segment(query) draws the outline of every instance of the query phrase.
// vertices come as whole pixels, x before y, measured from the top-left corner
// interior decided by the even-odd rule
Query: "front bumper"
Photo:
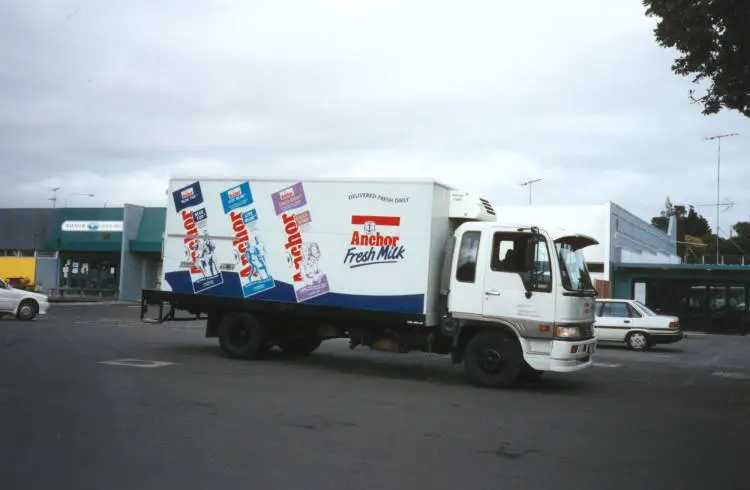
[[[532,350],[524,349],[524,358],[529,365],[533,368],[540,371],[547,371],[565,373],[575,372],[586,368],[592,366],[592,357],[597,349],[597,338],[592,338],[584,340],[548,340],[548,352],[539,352],[539,345]]]
[[[50,305],[49,302],[44,302],[40,301],[39,300],[38,305],[39,310],[37,315],[42,316],[46,315]]]

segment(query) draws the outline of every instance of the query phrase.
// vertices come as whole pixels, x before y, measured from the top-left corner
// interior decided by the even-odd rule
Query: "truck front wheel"
[[[508,388],[514,385],[521,375],[524,362],[519,342],[509,334],[499,331],[486,330],[480,332],[471,339],[465,349],[464,364],[467,373],[472,382],[481,386],[495,388]]]
[[[230,357],[235,358],[253,359],[258,357],[262,352],[263,333],[261,324],[254,316],[248,313],[240,312],[235,312],[224,316],[221,321],[218,332],[220,348]]]

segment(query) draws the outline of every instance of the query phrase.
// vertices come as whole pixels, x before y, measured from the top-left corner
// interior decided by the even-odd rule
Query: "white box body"
[[[452,231],[450,217],[452,189],[431,180],[275,179],[175,179],[169,181],[162,289],[175,292],[383,311],[427,316],[431,325],[435,321],[445,240]]]

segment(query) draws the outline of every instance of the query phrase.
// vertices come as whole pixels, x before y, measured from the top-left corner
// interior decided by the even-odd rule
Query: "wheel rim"
[[[31,316],[31,315],[33,312],[32,308],[30,306],[26,305],[23,305],[21,309],[21,315],[25,317]]]
[[[496,349],[492,347],[483,347],[481,350],[477,359],[477,363],[481,370],[487,374],[498,374],[502,371],[504,364],[504,359],[501,353]]]
[[[244,346],[248,344],[250,340],[250,336],[249,331],[245,328],[234,326],[230,331],[230,335],[229,335],[231,343],[238,346]]]
[[[636,348],[643,348],[646,344],[646,339],[644,335],[639,333],[638,333],[631,335],[631,345]]]

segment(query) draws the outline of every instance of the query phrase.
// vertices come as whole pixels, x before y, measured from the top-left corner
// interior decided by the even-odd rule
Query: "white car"
[[[48,297],[43,294],[13,288],[0,278],[0,318],[6,314],[12,315],[21,320],[28,321],[33,319],[39,315],[46,315],[49,305]]]
[[[677,342],[683,338],[678,317],[658,314],[636,300],[616,299],[597,299],[595,313],[596,317],[594,325],[596,337],[601,342],[611,342],[624,343],[633,350],[643,351],[656,344],[667,344]]]

